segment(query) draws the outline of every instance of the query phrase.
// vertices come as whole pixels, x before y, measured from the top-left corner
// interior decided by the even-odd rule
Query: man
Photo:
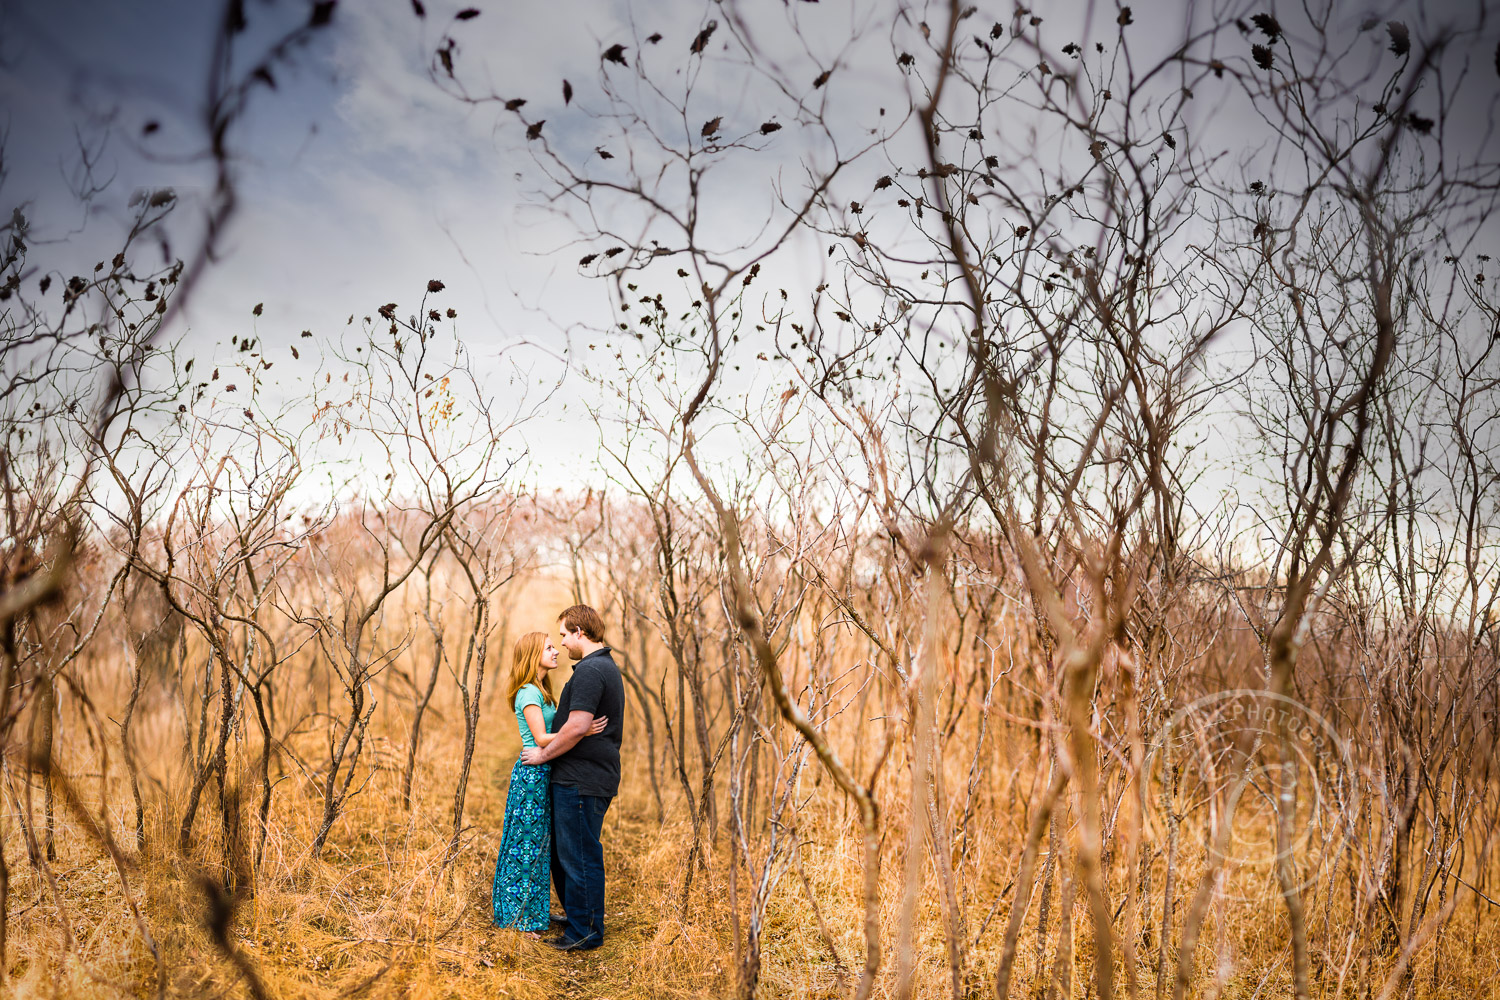
[[[545,747],[523,749],[522,760],[529,765],[551,763],[551,796],[553,821],[554,879],[566,917],[562,934],[547,943],[562,950],[588,950],[603,944],[605,887],[601,835],[604,816],[618,790],[625,693],[620,673],[605,642],[602,619],[592,607],[577,604],[558,615],[560,644],[575,662],[571,678],[562,690],[552,727],[555,738]],[[588,731],[596,716],[609,719],[604,731],[590,736]]]

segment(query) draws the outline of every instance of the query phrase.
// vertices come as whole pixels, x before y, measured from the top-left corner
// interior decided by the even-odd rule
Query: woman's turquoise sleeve
[[[539,688],[531,684],[526,684],[516,693],[514,705],[518,714],[523,710],[526,705],[543,706],[543,697]]]

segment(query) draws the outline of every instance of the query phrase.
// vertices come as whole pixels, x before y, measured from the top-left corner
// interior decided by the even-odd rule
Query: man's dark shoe
[[[562,935],[557,937],[544,939],[543,943],[559,951],[573,952],[591,950],[601,946],[603,941],[596,939],[571,940]]]
[[[551,912],[549,915],[549,919],[552,924],[562,925],[566,925],[567,921],[567,918],[565,914],[560,912]]]

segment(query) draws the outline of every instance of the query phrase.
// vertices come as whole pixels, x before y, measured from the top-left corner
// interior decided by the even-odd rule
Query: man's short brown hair
[[[604,624],[598,612],[588,605],[579,604],[570,607],[559,614],[558,620],[567,631],[581,630],[592,642],[604,642]]]

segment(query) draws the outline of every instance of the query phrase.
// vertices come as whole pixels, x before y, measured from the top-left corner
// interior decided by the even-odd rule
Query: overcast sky
[[[233,137],[243,195],[223,255],[188,317],[194,339],[246,332],[253,304],[266,303],[260,332],[273,341],[282,330],[319,329],[392,299],[411,300],[432,276],[448,281],[469,337],[488,340],[543,333],[515,304],[520,289],[535,303],[554,264],[531,255],[548,249],[545,235],[524,232],[508,159],[515,152],[492,140],[493,111],[470,112],[427,81],[424,67],[433,42],[405,5],[346,4],[333,28],[278,73],[276,92],[260,91]],[[104,142],[97,174],[115,177],[110,189],[96,199],[88,230],[104,246],[117,239],[127,197],[137,187],[171,185],[185,198],[180,216],[192,217],[212,183],[211,165],[203,157],[202,100],[219,4],[177,0],[148,3],[7,3],[0,84],[9,116],[7,203],[30,202],[37,234],[74,234],[83,221],[66,179],[77,161],[75,126],[91,146]],[[249,50],[261,39],[305,17],[305,4],[282,3],[266,9],[251,0]],[[150,138],[139,132],[148,120],[162,125]]]
[[[256,91],[250,112],[232,134],[242,202],[214,264],[176,330],[194,356],[227,352],[229,337],[254,332],[270,347],[292,343],[305,328],[327,338],[388,300],[413,306],[430,277],[447,282],[441,304],[458,309],[461,335],[481,360],[522,342],[533,345],[514,355],[546,381],[561,377],[563,348],[579,324],[601,328],[610,322],[607,287],[580,274],[575,231],[565,219],[535,206],[535,175],[516,122],[493,105],[470,107],[443,92],[429,76],[434,51],[448,31],[461,40],[462,77],[529,99],[529,121],[548,116],[550,142],[593,142],[565,124],[558,83],[568,77],[585,103],[597,96],[601,50],[617,40],[636,46],[651,31],[664,35],[655,57],[665,76],[707,18],[725,9],[689,0],[480,4],[480,17],[455,25],[459,4],[425,0],[427,18],[415,18],[411,0],[344,0],[331,26],[277,72],[276,88]],[[8,131],[0,209],[27,205],[37,257],[77,271],[117,245],[133,190],[171,185],[181,196],[176,253],[190,242],[213,178],[205,157],[202,103],[221,4],[195,0],[0,0],[0,98]],[[902,98],[898,74],[867,72],[869,55],[840,48],[853,30],[883,42],[872,50],[888,61],[894,4],[771,4],[756,26],[767,58],[793,66],[840,66],[826,93],[849,110],[834,117],[849,143],[877,123],[875,111]],[[740,176],[747,197],[731,199],[719,225],[730,243],[764,223],[770,179],[798,162],[797,138],[787,133],[782,158],[763,161],[764,177]],[[307,2],[247,0],[248,29],[240,47],[252,53],[306,17]],[[1418,30],[1459,15],[1483,27],[1483,3],[1451,2],[1338,8],[1341,22],[1399,10]],[[752,128],[765,116],[730,70],[707,82],[706,95],[735,128]],[[1174,45],[1188,28],[1181,2],[1134,4],[1143,44]],[[1115,8],[1079,3],[1035,7],[1084,34],[1083,15],[1112,32]],[[782,269],[814,282],[827,265],[811,243],[794,246]],[[78,200],[80,143],[95,157],[94,178],[110,183],[85,205]],[[533,439],[548,448],[547,433],[583,416],[559,403]],[[1456,112],[1475,131],[1491,124],[1465,105]],[[1012,5],[991,4],[977,20],[1008,19]],[[858,180],[864,190],[883,165],[872,161]],[[1494,39],[1479,38],[1476,53],[1494,52]],[[1197,4],[1197,17],[1216,16],[1211,4]],[[1477,86],[1495,86],[1492,74],[1476,74]],[[917,4],[906,24],[930,15]],[[1491,106],[1475,95],[1471,109]]]

